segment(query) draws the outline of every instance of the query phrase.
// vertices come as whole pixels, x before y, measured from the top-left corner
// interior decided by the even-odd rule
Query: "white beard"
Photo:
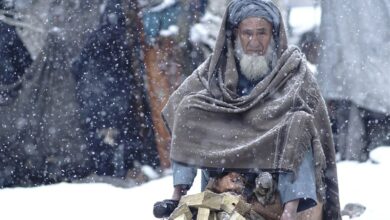
[[[238,37],[235,41],[235,54],[239,61],[241,72],[246,78],[252,81],[256,81],[268,74],[271,71],[272,63],[274,57],[273,53],[275,44],[273,39],[271,39],[271,42],[268,47],[265,55],[246,55],[242,47],[241,41]]]

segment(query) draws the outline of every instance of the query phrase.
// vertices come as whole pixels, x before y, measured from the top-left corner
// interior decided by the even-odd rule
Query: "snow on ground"
[[[64,183],[33,188],[17,188],[0,190],[0,220],[18,220],[22,219],[29,220],[68,220],[72,219],[83,220],[150,220],[155,219],[152,214],[152,205],[156,201],[169,198],[172,190],[171,181],[171,175],[133,188],[121,188],[102,183],[86,184]],[[367,207],[365,213],[356,220],[385,220],[389,219],[386,199],[390,197],[389,189],[390,183],[389,173],[390,167],[390,147],[378,148],[372,152],[370,161],[365,163],[349,162],[338,162],[338,169],[341,205],[343,208],[346,203],[358,203]],[[196,193],[200,187],[199,178],[198,178],[190,193]]]

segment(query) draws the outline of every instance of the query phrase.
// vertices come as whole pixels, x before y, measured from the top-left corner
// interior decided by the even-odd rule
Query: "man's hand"
[[[299,200],[295,200],[288,202],[285,204],[283,212],[281,217],[280,220],[297,220],[297,209],[299,202]]]

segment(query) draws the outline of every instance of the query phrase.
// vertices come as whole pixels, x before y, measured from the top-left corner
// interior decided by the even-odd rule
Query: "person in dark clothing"
[[[105,9],[101,17],[99,28],[90,35],[78,58],[73,64],[73,72],[77,81],[77,90],[84,126],[88,134],[87,138],[92,157],[97,174],[125,178],[128,170],[133,168],[135,161],[155,167],[158,166],[157,152],[150,147],[144,146],[145,138],[155,138],[151,136],[146,137],[141,135],[141,124],[138,117],[149,117],[149,112],[138,112],[137,107],[140,98],[135,96],[140,88],[131,68],[131,46],[128,42],[125,17],[120,0],[106,1]],[[145,101],[142,105],[148,105]],[[151,151],[145,152],[148,148]]]
[[[65,181],[71,181],[85,177],[90,173],[90,162],[84,133],[81,128],[78,105],[76,98],[74,78],[70,70],[71,62],[80,49],[78,44],[83,42],[83,37],[86,32],[85,27],[94,28],[95,16],[95,11],[83,4],[78,5],[76,1],[51,1],[49,7],[37,10],[46,16],[47,21],[45,30],[42,36],[45,42],[36,58],[17,82],[1,87],[1,91],[12,90],[16,91],[12,99],[0,105],[0,115],[1,119],[0,134],[0,187],[33,186],[55,183]],[[93,0],[87,1],[92,5]]]
[[[46,44],[41,53],[34,62],[27,70],[21,81],[21,87],[16,98],[5,105],[0,106],[1,124],[0,138],[2,154],[1,167],[5,173],[1,177],[6,180],[5,186],[27,186],[53,183],[63,181],[68,181],[86,176],[89,171],[89,162],[83,133],[80,129],[77,104],[75,98],[75,83],[70,71],[69,60],[69,52],[66,41],[61,37],[61,30],[49,33]]]
[[[13,83],[17,84],[21,77],[24,73],[26,68],[30,66],[32,62],[31,56],[18,35],[15,27],[8,24],[0,20],[0,86],[4,88],[0,91],[0,104],[3,104],[11,99],[16,95],[16,91],[11,88]],[[12,5],[7,4],[3,1],[0,1],[0,10],[12,10]],[[14,16],[5,14],[6,18],[11,18]]]
[[[0,21],[0,72],[0,80],[1,84],[11,84],[16,82],[23,74],[25,70],[32,62],[32,60],[29,53],[18,36],[15,27],[11,26]]]

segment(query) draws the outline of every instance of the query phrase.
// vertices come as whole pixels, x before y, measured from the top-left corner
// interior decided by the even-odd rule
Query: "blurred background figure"
[[[10,105],[18,95],[18,92],[21,87],[21,79],[26,69],[31,65],[32,61],[30,55],[16,31],[15,27],[11,25],[14,20],[14,7],[13,2],[0,0],[0,11],[3,12],[0,16],[0,108],[5,105]],[[4,147],[8,145],[2,141],[0,147],[0,163],[2,166],[0,169],[0,187],[14,184],[13,183],[12,173],[15,169],[16,163],[9,158],[11,152]]]
[[[156,169],[159,165],[159,159],[156,151],[148,104],[146,98],[144,85],[141,80],[142,69],[137,70],[132,67],[134,63],[133,50],[139,50],[139,45],[130,43],[126,21],[126,16],[123,9],[124,5],[121,0],[102,1],[100,7],[101,13],[99,26],[88,38],[80,54],[73,64],[73,72],[77,81],[77,92],[81,110],[82,123],[87,133],[87,139],[96,175],[124,178],[128,176],[132,178],[139,174],[134,171],[136,163],[140,165],[148,165]]]
[[[78,107],[75,94],[75,82],[70,70],[70,62],[78,51],[77,44],[73,43],[83,32],[74,33],[75,29],[67,29],[78,24],[83,16],[70,16],[85,12],[83,6],[74,1],[51,1],[48,6],[46,27],[41,34],[45,36],[45,43],[30,66],[26,70],[24,74],[12,89],[17,89],[17,95],[11,100],[0,106],[1,126],[0,136],[1,148],[1,175],[2,187],[9,186],[32,186],[63,181],[71,181],[88,175],[90,171],[90,163],[84,134],[81,128],[78,112]],[[11,20],[17,24],[27,24],[17,20]],[[88,20],[83,20],[84,24],[88,24]],[[89,27],[94,26],[89,22]]]
[[[301,48],[302,54],[303,52],[306,56],[308,62],[309,60],[310,64],[317,65],[318,63],[319,54],[321,45],[318,32],[316,30],[312,30],[302,34],[297,45]]]
[[[0,81],[1,85],[7,85],[15,83],[19,80],[24,73],[24,70],[31,64],[32,60],[29,53],[16,31],[16,27],[11,24],[14,19],[14,6],[11,1],[0,0],[0,8],[4,13],[0,15]],[[2,99],[6,97],[0,97],[0,103],[2,103]]]
[[[152,0],[150,1],[140,1],[143,29],[144,33],[143,46],[145,56],[144,59],[147,76],[147,88],[150,99],[153,122],[156,138],[156,142],[162,169],[169,170],[170,166],[169,153],[170,135],[161,116],[161,111],[167,100],[170,95],[204,58],[200,50],[189,41],[190,27],[199,20],[205,9],[207,1],[203,0],[188,1],[180,0],[172,1]]]
[[[289,41],[294,44],[300,47],[309,62],[309,66],[314,73],[317,73],[317,68],[319,52],[320,44],[319,33],[319,29],[321,22],[321,9],[320,4],[318,0],[283,0],[284,4],[284,8],[286,8],[287,23],[289,36]]]
[[[204,58],[210,55],[214,47],[220,26],[222,22],[222,18],[228,4],[231,0],[214,0],[209,2],[208,0],[204,15],[200,17],[199,21],[198,21],[191,27],[189,37],[190,42],[195,45],[195,47],[200,49],[199,53],[202,53]]]
[[[321,27],[322,49],[319,68],[318,80],[324,96],[328,103],[332,122],[335,141],[337,149],[343,159],[364,161],[368,159],[368,152],[379,145],[389,144],[390,130],[390,101],[389,97],[390,91],[390,58],[390,30],[389,26],[390,2],[386,0],[367,1],[363,0],[328,0],[322,2],[322,20]]]

